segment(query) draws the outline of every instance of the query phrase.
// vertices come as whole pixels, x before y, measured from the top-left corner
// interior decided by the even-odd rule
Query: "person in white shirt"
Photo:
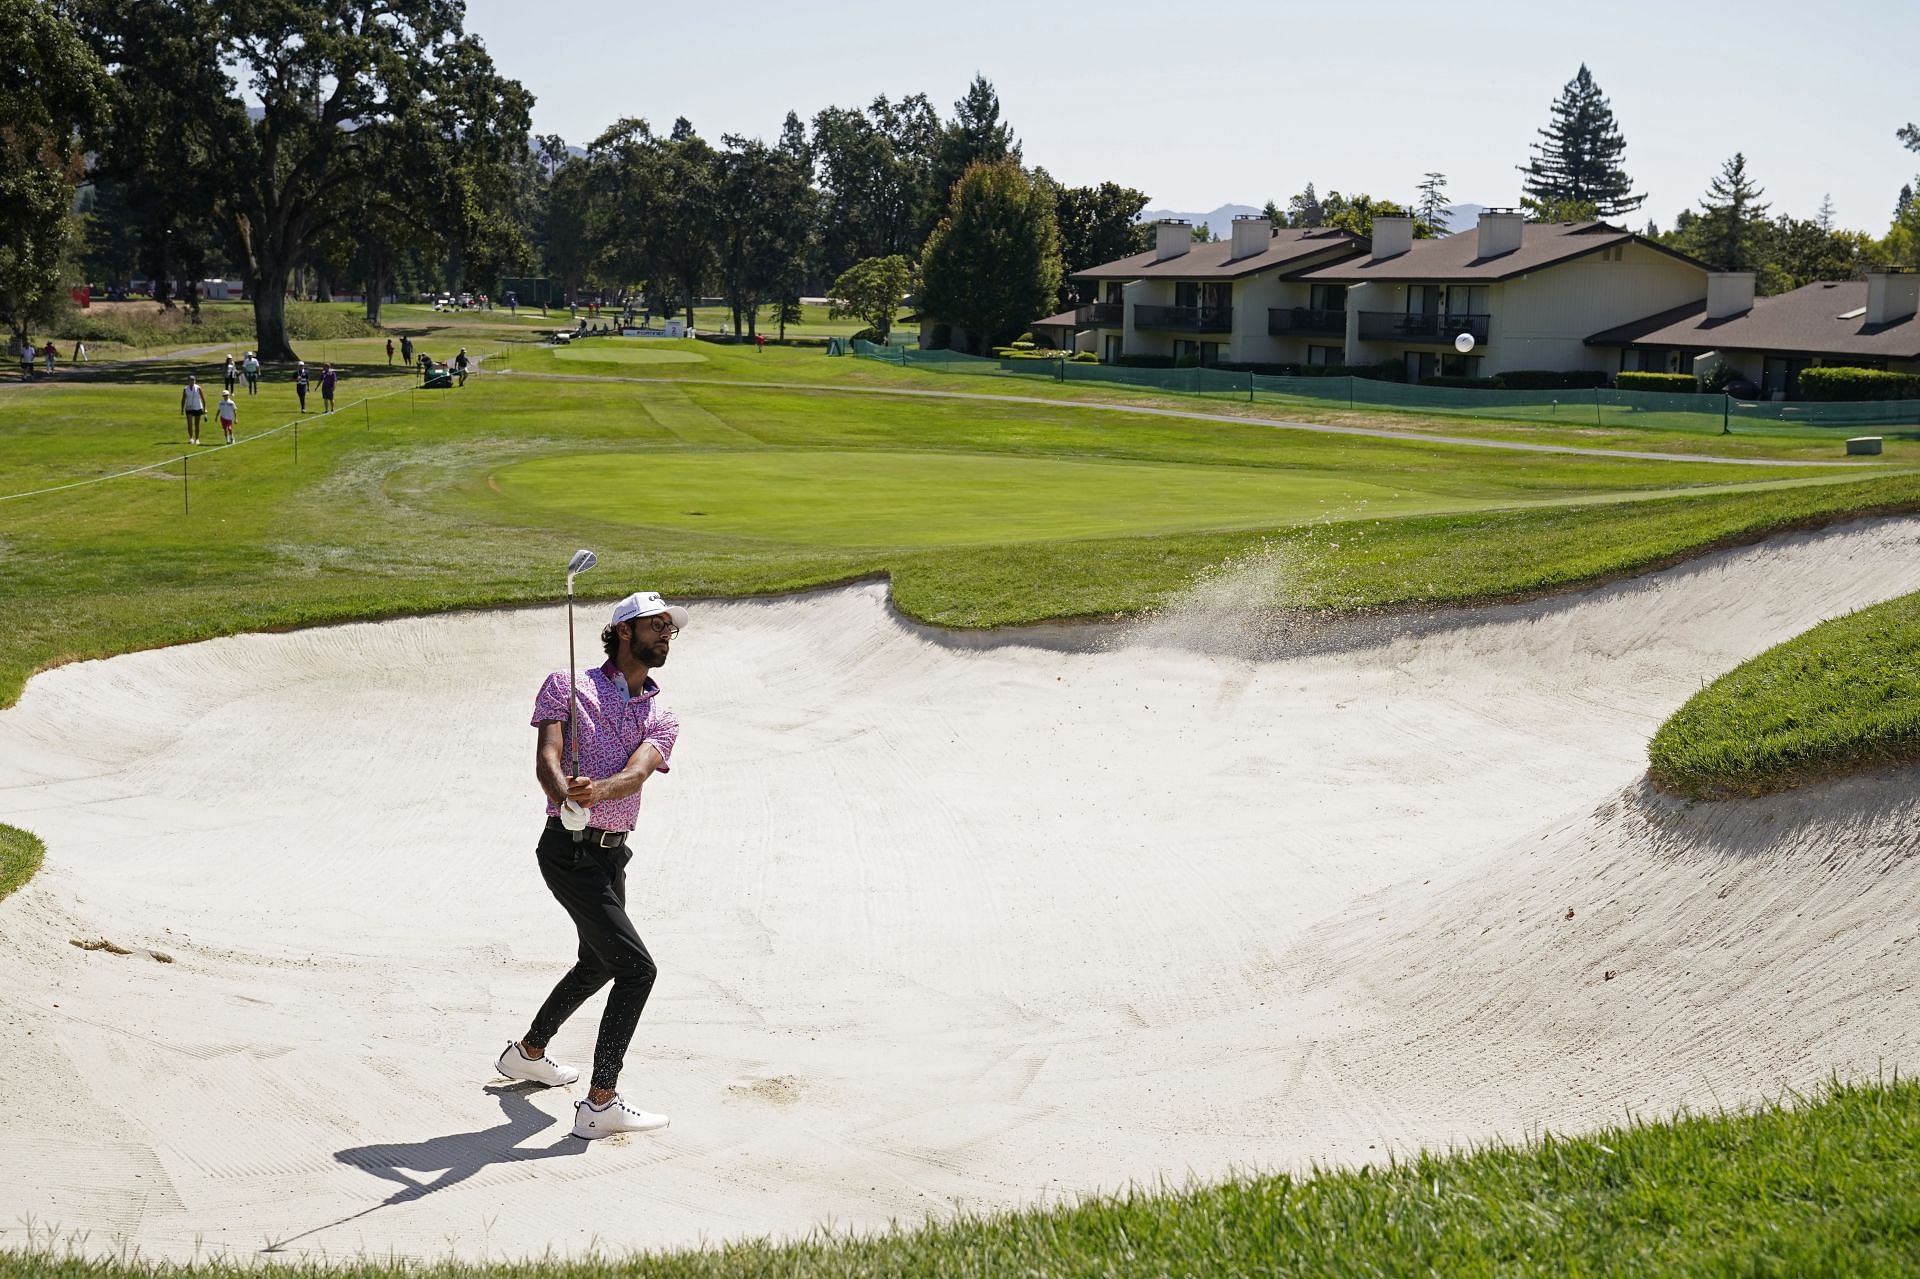
[[[232,397],[232,391],[224,391],[216,412],[223,432],[225,442],[228,446],[234,443],[234,431],[237,420],[237,406]]]
[[[190,377],[182,395],[181,410],[187,419],[188,439],[189,443],[196,446],[200,444],[200,431],[201,421],[205,414],[205,405],[204,394],[195,379]]]

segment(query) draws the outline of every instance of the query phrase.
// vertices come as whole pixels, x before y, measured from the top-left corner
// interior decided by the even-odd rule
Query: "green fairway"
[[[1415,489],[1397,490],[1355,479],[1270,469],[898,452],[782,450],[698,455],[591,455],[540,459],[505,468],[492,478],[509,503],[639,525],[671,525],[803,545],[854,547],[928,547],[1294,524],[1368,511],[1380,516],[1446,509],[1457,502]],[[638,491],[659,496],[641,504],[631,499]]]
[[[695,365],[708,363],[707,356],[702,352],[687,348],[692,344],[678,343],[654,345],[656,339],[616,339],[594,338],[588,345],[555,347],[551,352],[552,357],[563,367],[571,365]]]

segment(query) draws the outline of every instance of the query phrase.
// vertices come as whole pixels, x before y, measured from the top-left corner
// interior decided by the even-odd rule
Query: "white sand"
[[[622,1079],[634,1101],[674,1116],[667,1133],[587,1144],[568,1137],[569,1095],[502,1090],[489,1065],[571,959],[572,935],[531,860],[539,822],[527,714],[537,680],[562,657],[562,610],[545,608],[244,637],[63,668],[37,678],[0,722],[0,814],[46,838],[46,869],[0,909],[0,1042],[15,1078],[0,1106],[0,1246],[21,1244],[25,1224],[159,1257],[214,1252],[503,1256],[681,1245],[1024,1205],[1135,1183],[1334,1161],[1752,1099],[1841,1072],[1920,1067],[1920,775],[1894,772],[1754,804],[1686,806],[1642,791],[1645,736],[1704,680],[1822,619],[1920,586],[1920,521],[1886,521],[1780,540],[1576,598],[1441,620],[1384,643],[1253,661],[1206,593],[1119,643],[948,643],[892,617],[877,586],[776,602],[702,606],[661,677],[686,726],[673,774],[649,784],[631,906],[663,973]],[[564,1030],[554,1054],[588,1060],[599,1000]],[[83,952],[68,940],[102,936],[135,953]]]

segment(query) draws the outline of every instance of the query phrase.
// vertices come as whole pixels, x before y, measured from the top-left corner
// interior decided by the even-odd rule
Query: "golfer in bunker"
[[[560,1027],[590,996],[612,982],[596,1041],[589,1095],[577,1104],[573,1134],[585,1138],[664,1128],[669,1117],[629,1105],[616,1090],[623,1060],[656,976],[656,966],[626,912],[625,866],[646,780],[667,770],[679,726],[651,673],[666,663],[672,640],[687,623],[687,612],[649,591],[619,600],[601,637],[608,660],[594,670],[549,674],[537,694],[532,721],[537,733],[536,775],[547,797],[547,822],[536,847],[539,872],[579,932],[578,962],[558,981],[521,1040],[509,1044],[497,1061],[498,1071],[511,1079],[559,1087],[577,1082],[579,1071],[548,1056],[545,1050]]]

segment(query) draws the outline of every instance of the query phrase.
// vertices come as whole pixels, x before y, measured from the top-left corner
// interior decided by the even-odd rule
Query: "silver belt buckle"
[[[606,830],[600,830],[597,843],[602,847],[618,846],[623,838],[623,833]]]

